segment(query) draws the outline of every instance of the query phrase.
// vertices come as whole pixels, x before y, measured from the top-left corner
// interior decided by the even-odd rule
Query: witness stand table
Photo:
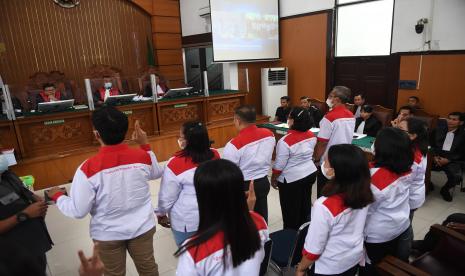
[[[365,137],[358,139],[354,139],[352,140],[352,144],[357,146],[361,148],[367,155],[367,158],[371,161],[373,153],[372,150],[372,146],[374,142],[375,138],[369,136],[365,136]],[[272,130],[275,134],[276,139],[278,140],[282,137],[287,134],[288,128],[282,127],[280,127],[272,123],[265,123],[263,124],[258,124],[257,126],[262,128],[266,128]],[[318,132],[314,132],[315,136],[319,133]]]

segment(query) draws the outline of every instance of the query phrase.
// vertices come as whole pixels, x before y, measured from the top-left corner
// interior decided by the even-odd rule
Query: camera
[[[425,24],[429,23],[427,18],[423,18],[419,20],[418,20],[416,25],[415,26],[415,30],[417,34],[421,34],[423,32]]]

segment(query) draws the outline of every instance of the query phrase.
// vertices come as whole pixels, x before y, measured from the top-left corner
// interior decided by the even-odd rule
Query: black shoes
[[[446,186],[445,186],[441,188],[440,193],[443,199],[448,202],[451,202],[453,198],[452,199],[452,195],[451,195],[449,190],[451,190]]]

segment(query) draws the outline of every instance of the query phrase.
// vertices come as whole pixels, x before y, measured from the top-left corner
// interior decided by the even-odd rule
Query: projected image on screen
[[[214,61],[218,62],[225,61],[275,59],[279,58],[279,25],[278,0],[210,0],[211,10],[212,30],[214,57]]]

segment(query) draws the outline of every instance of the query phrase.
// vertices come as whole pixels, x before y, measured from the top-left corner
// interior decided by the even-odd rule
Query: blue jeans
[[[192,236],[196,233],[196,231],[190,232],[185,232],[177,231],[173,229],[170,230],[172,230],[175,241],[178,247],[180,247],[184,241]]]

